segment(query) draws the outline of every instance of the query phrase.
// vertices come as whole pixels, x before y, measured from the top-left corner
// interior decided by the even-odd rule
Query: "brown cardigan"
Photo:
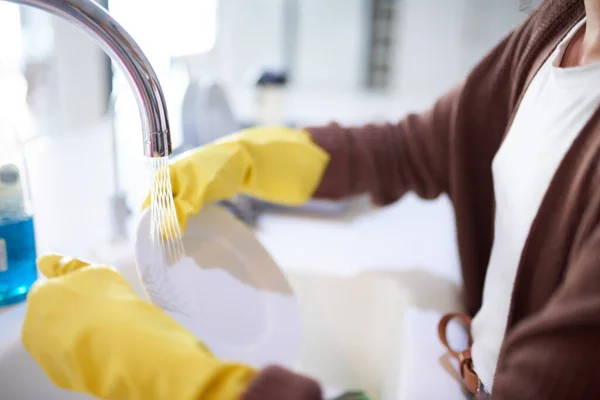
[[[546,0],[540,8],[484,58],[463,83],[442,98],[427,112],[408,116],[397,124],[356,128],[344,128],[337,125],[310,129],[315,141],[332,155],[317,197],[339,198],[368,191],[378,205],[393,203],[409,190],[428,200],[446,192],[454,205],[467,311],[473,316],[481,306],[483,285],[493,240],[494,198],[491,165],[527,87],[537,70],[572,26],[584,16],[583,0]],[[493,400],[518,399],[588,400],[600,398],[600,189],[600,108],[577,138],[557,170],[535,218],[521,256],[513,292],[506,334],[499,358],[493,388]],[[246,393],[246,400],[264,399],[321,400],[321,394],[316,383],[275,367],[262,371]]]

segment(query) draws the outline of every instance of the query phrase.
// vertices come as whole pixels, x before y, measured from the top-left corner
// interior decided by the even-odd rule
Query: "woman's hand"
[[[229,198],[241,193],[250,195],[271,202],[288,205],[299,205],[310,199],[319,184],[329,158],[326,152],[313,143],[308,133],[302,130],[278,127],[258,127],[240,131],[215,142],[185,153],[176,159],[170,166],[171,183],[177,215],[180,226],[184,231],[187,218],[199,212],[203,205]],[[144,208],[150,204],[150,196],[144,203]]]
[[[116,270],[108,266],[91,265],[76,259],[54,255],[39,258],[38,265],[41,271],[48,279],[39,281],[32,287],[28,297],[28,306],[22,331],[22,340],[26,349],[58,387],[88,394],[104,399],[153,400],[165,399],[192,400],[203,398],[238,399],[256,374],[251,367],[220,362],[190,333],[158,308],[138,297],[123,276]]]

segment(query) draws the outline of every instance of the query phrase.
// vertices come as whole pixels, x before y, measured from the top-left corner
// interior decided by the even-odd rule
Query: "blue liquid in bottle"
[[[24,215],[20,218],[4,218],[0,217],[0,306],[12,304],[20,302],[26,299],[27,294],[30,288],[37,278],[35,237],[34,232],[33,217]]]

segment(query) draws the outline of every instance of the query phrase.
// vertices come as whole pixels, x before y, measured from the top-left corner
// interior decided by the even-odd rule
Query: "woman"
[[[329,155],[330,160],[314,196],[335,199],[368,192],[378,205],[390,204],[410,190],[427,199],[447,193],[454,205],[468,316],[474,316],[471,327],[473,345],[462,366],[467,385],[479,398],[510,399],[600,399],[600,285],[600,191],[596,189],[600,174],[600,0],[547,0],[519,27],[492,50],[461,83],[423,114],[410,115],[396,125],[367,126],[354,129],[335,125],[306,129],[312,141]],[[230,398],[311,400],[322,398],[317,383],[275,366],[261,371],[227,375],[219,381],[239,382]],[[42,343],[32,335],[24,335],[24,340],[37,361],[44,365]],[[35,303],[29,305],[29,321],[36,321]],[[213,372],[224,368],[221,363],[212,362]],[[31,300],[41,292],[33,290]]]

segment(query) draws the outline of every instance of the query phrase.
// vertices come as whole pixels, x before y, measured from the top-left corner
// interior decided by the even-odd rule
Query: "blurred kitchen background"
[[[505,0],[100,0],[131,34],[151,60],[166,93],[175,148],[182,149],[196,146],[237,129],[266,121],[297,125],[323,124],[334,120],[343,124],[396,121],[409,111],[420,111],[465,76],[469,69],[499,40],[526,17],[527,1]],[[146,168],[143,161],[139,114],[127,83],[100,49],[80,31],[45,13],[0,2],[0,97],[5,110],[19,109],[16,103],[25,86],[10,84],[25,78],[29,120],[16,125],[26,145],[39,251],[58,251],[79,256],[98,255],[101,246],[131,240],[140,205],[148,188]],[[409,195],[396,205],[380,210],[348,205],[297,212],[269,209],[258,217],[256,228],[260,238],[278,262],[288,268],[329,269],[351,273],[360,269],[420,264],[440,269],[456,263],[453,217],[447,199],[425,203]],[[446,272],[447,279],[458,280],[456,272]],[[15,111],[8,118],[27,118]]]

